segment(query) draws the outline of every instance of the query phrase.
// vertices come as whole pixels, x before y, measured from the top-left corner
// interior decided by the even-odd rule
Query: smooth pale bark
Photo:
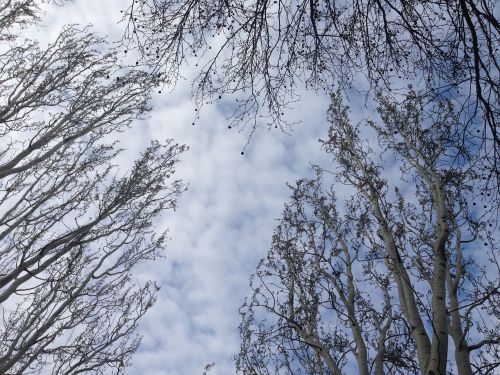
[[[387,333],[392,324],[393,318],[392,314],[393,314],[390,296],[386,288],[384,291],[384,297],[385,303],[388,308],[387,315],[387,319],[382,327],[379,325],[376,326],[379,331],[379,337],[377,341],[377,352],[376,356],[374,360],[374,367],[375,375],[385,375],[384,366],[384,358],[386,350],[385,342],[387,338]]]
[[[334,284],[349,314],[351,329],[356,345],[356,351],[355,355],[358,365],[359,375],[369,375],[368,354],[367,347],[362,335],[360,324],[357,318],[355,301],[356,289],[354,283],[354,278],[351,265],[352,263],[351,257],[349,252],[349,248],[347,244],[340,235],[336,229],[335,232],[339,238],[340,244],[345,257],[347,280],[347,297],[333,277],[331,279],[335,280]]]
[[[378,201],[376,192],[372,191],[369,197],[376,218],[378,222],[380,231],[386,247],[390,260],[387,261],[388,266],[393,269],[394,276],[397,286],[401,306],[410,327],[410,333],[415,342],[419,364],[423,374],[425,374],[431,355],[431,343],[426,331],[424,324],[418,310],[411,281],[406,269],[398,253],[396,243],[392,233],[389,229],[384,215],[381,209]]]
[[[288,289],[289,290],[288,297],[288,306],[290,315],[287,319],[292,327],[299,335],[304,342],[315,350],[317,354],[324,360],[329,370],[332,375],[342,375],[341,371],[334,359],[326,348],[325,348],[317,334],[310,331],[306,331],[303,327],[296,323],[295,317],[294,302],[295,297],[294,294],[294,279],[293,276],[289,282]]]
[[[446,275],[448,267],[448,261],[446,255],[446,247],[450,232],[448,221],[448,212],[445,194],[441,185],[440,179],[434,175],[423,175],[430,185],[438,219],[437,228],[437,238],[434,245],[434,258],[432,286],[432,319],[433,335],[430,361],[426,373],[430,375],[437,374],[442,375],[446,375],[446,370],[448,351],[448,317],[446,303]]]
[[[354,354],[358,365],[359,375],[369,375],[368,356],[367,348],[363,338],[359,323],[356,316],[354,304],[354,293],[348,292],[350,296],[346,296],[338,284],[335,277],[323,269],[319,269],[332,283],[348,313],[351,331],[353,335],[357,350]],[[347,270],[348,276],[348,289],[353,288],[352,272]]]
[[[314,337],[314,335],[309,334],[303,329],[299,325],[291,323],[296,331],[304,341],[306,343],[313,348],[316,352],[325,362],[328,368],[332,375],[342,375],[342,373],[335,361],[328,351],[321,343],[318,337]]]
[[[369,175],[367,166],[361,157],[354,152],[356,145],[353,139],[348,139],[345,151],[349,153],[356,168],[363,173],[362,179],[353,181],[353,184],[364,194],[371,206],[375,217],[387,251],[386,264],[393,274],[396,282],[401,307],[410,327],[410,333],[415,342],[417,349],[418,361],[424,375],[428,367],[431,356],[431,342],[427,333],[422,319],[418,311],[418,306],[416,302],[412,283],[403,262],[400,257],[393,234],[389,227],[388,222],[384,214],[380,204],[380,197],[374,183],[374,177]]]
[[[344,254],[345,270],[347,278],[347,296],[344,292],[337,281],[336,277],[325,270],[317,262],[318,271],[320,272],[331,281],[341,300],[348,313],[349,322],[351,330],[356,346],[356,350],[354,354],[358,365],[358,370],[360,375],[369,375],[368,349],[364,339],[362,330],[359,322],[357,318],[355,301],[356,291],[352,269],[352,261],[349,247],[347,243],[339,232],[337,226],[328,219],[328,215],[324,215],[324,220],[332,231],[338,238],[343,254]]]
[[[372,169],[366,163],[366,156],[359,148],[355,141],[356,134],[350,129],[347,130],[345,140],[346,144],[342,151],[348,153],[352,163],[357,171],[361,171],[361,177],[353,178],[351,181],[367,199],[370,204],[387,251],[386,264],[393,274],[396,282],[401,307],[407,321],[410,326],[410,333],[415,342],[417,351],[418,363],[424,375],[430,364],[432,345],[418,310],[412,283],[405,266],[399,254],[394,236],[389,226],[388,221],[382,210],[379,192],[375,182],[380,181],[378,176],[371,174]],[[347,119],[340,119],[338,127],[343,123],[348,123]],[[345,107],[339,114],[346,116]]]
[[[455,360],[457,368],[457,370],[459,375],[473,375],[472,366],[471,367],[470,356],[470,351],[467,349],[455,349]]]
[[[450,304],[450,333],[453,339],[455,347],[455,361],[457,368],[458,375],[472,375],[473,373],[470,361],[470,351],[467,347],[467,343],[462,326],[462,320],[460,314],[458,296],[457,297],[458,286],[462,276],[462,253],[460,248],[461,242],[461,233],[457,229],[456,252],[457,256],[456,263],[456,273],[453,279],[448,268],[447,273],[447,278],[448,292]]]

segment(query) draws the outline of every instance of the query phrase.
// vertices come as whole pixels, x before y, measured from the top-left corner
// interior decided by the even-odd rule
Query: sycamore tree
[[[252,292],[241,309],[241,349],[235,360],[240,374],[402,374],[445,375],[495,374],[500,365],[500,260],[495,196],[480,183],[487,173],[477,168],[476,161],[480,157],[474,148],[463,148],[457,113],[449,100],[426,103],[410,89],[403,107],[384,96],[379,97],[380,123],[375,120],[353,125],[339,93],[333,95],[328,117],[331,125],[327,139],[321,141],[324,150],[333,157],[336,167],[332,172],[317,168],[317,178],[299,180],[291,188],[291,201],[286,204],[267,256],[260,261],[250,283]],[[365,136],[379,141],[366,142]]]
[[[153,282],[139,282],[132,272],[140,262],[151,261],[161,255],[167,233],[156,233],[152,221],[165,211],[175,208],[176,200],[184,188],[181,182],[172,178],[179,155],[185,148],[170,140],[162,143],[155,141],[145,148],[133,165],[119,167],[117,157],[122,152],[114,136],[147,115],[151,89],[157,83],[147,73],[120,64],[116,58],[116,51],[85,28],[67,27],[46,47],[21,36],[23,28],[35,22],[39,14],[38,2],[33,0],[8,0],[0,5],[0,313],[0,374],[122,374],[140,341],[136,331],[138,322],[154,302],[158,286]]]

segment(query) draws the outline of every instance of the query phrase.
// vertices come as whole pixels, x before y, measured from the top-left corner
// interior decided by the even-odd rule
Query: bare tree
[[[180,181],[170,181],[180,154],[186,148],[170,142],[151,142],[128,172],[115,165],[120,149],[112,136],[147,114],[151,89],[157,83],[149,74],[118,64],[116,51],[86,29],[68,27],[44,50],[35,41],[23,39],[18,33],[20,27],[37,20],[36,1],[7,1],[0,8],[0,33],[3,44],[0,53],[0,305],[2,320],[0,326],[0,374],[83,374],[122,374],[140,340],[135,331],[138,321],[153,304],[158,287],[154,282],[138,282],[131,271],[141,262],[153,260],[160,256],[166,239],[166,233],[156,233],[151,223],[158,215],[175,207],[176,199],[184,188]]]
[[[317,178],[300,180],[291,188],[292,196],[277,227],[269,253],[259,264],[251,280],[252,295],[242,307],[241,351],[236,357],[237,369],[244,374],[407,374],[446,375],[493,374],[500,365],[500,305],[497,210],[490,205],[495,198],[477,182],[484,177],[484,171],[477,170],[474,162],[478,155],[461,148],[460,133],[455,127],[458,116],[449,100],[429,105],[411,91],[402,108],[386,97],[379,97],[382,126],[370,120],[365,124],[351,124],[347,107],[343,106],[339,93],[333,95],[329,115],[331,126],[328,139],[321,142],[324,148],[333,157],[339,168],[327,173],[317,168]],[[359,129],[374,132],[379,141],[377,146],[362,140]],[[354,192],[342,201],[334,193],[344,185]],[[325,176],[333,176],[334,182],[328,190],[322,187]]]
[[[300,81],[310,88],[331,91],[334,84],[344,88],[350,86],[357,75],[368,82],[369,89],[382,90],[387,94],[406,89],[408,83],[420,87],[430,99],[450,97],[461,107],[464,136],[483,138],[490,161],[497,160],[498,153],[493,154],[500,141],[497,130],[500,98],[498,49],[500,44],[500,25],[495,15],[497,3],[489,0],[425,1],[359,0],[343,1],[321,0],[260,0],[256,1],[226,0],[213,1],[205,0],[147,0],[134,2],[122,12],[127,25],[126,39],[130,42],[127,49],[138,47],[145,61],[164,70],[164,82],[173,83],[177,78],[179,66],[197,59],[202,65],[193,89],[198,105],[219,100],[226,94],[236,95],[237,100],[233,126],[241,126],[258,116],[270,124],[284,126],[287,106],[296,100],[295,87]]]

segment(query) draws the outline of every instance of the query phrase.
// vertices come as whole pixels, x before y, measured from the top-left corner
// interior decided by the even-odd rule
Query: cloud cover
[[[227,101],[205,107],[195,126],[190,125],[196,115],[194,105],[190,98],[190,79],[195,73],[194,64],[182,71],[186,79],[180,80],[174,91],[155,94],[152,102],[153,110],[149,119],[139,123],[119,136],[126,151],[120,159],[124,169],[130,166],[136,155],[153,139],[174,138],[177,142],[189,145],[191,150],[184,155],[176,176],[189,184],[189,190],[181,197],[177,212],[171,213],[158,223],[159,230],[170,228],[171,239],[164,258],[152,264],[145,264],[137,273],[138,278],[156,280],[162,287],[156,304],[148,313],[140,326],[140,332],[144,337],[142,346],[134,357],[130,374],[201,375],[206,364],[216,363],[209,375],[222,375],[235,373],[232,357],[239,349],[238,325],[240,320],[238,310],[248,292],[248,281],[259,259],[266,255],[275,224],[289,193],[285,183],[311,174],[310,164],[329,165],[329,157],[320,150],[318,139],[326,136],[328,125],[326,121],[327,96],[303,91],[301,101],[289,115],[290,120],[303,121],[290,136],[275,129],[260,128],[254,136],[244,155],[239,155],[247,141],[248,133],[226,128],[225,110],[232,105]],[[49,8],[35,37],[44,42],[52,41],[64,24],[73,23],[84,25],[92,23],[97,34],[118,40],[125,26],[118,23],[121,6],[125,6],[127,1],[109,0],[105,2],[94,0],[79,0],[60,8]],[[357,109],[352,117],[359,120],[366,116],[363,98],[350,100]],[[398,180],[399,171],[395,167],[388,179]]]

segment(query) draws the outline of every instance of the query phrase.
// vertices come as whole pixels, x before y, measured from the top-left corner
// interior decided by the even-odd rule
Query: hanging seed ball
[[[244,155],[244,152],[242,150],[241,155]]]

